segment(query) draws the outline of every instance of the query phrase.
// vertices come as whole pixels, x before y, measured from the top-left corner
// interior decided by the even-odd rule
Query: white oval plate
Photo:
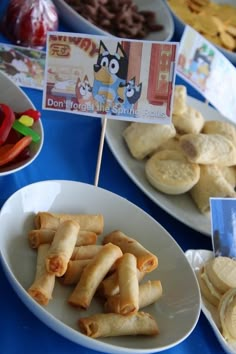
[[[6,201],[0,213],[1,236],[0,241],[1,258],[4,270],[13,288],[27,307],[45,324],[66,338],[85,347],[106,353],[140,354],[160,352],[176,345],[188,337],[197,324],[200,312],[200,292],[196,277],[182,250],[165,229],[147,214],[139,208],[125,199],[103,189],[87,184],[70,181],[45,181],[26,186],[15,193]],[[78,317],[102,311],[101,304],[94,299],[89,309],[82,312],[70,306],[66,300],[73,289],[57,283],[53,293],[53,297],[48,306],[43,308],[32,299],[26,291],[33,281],[34,277],[36,261],[36,252],[30,248],[27,239],[27,232],[33,228],[33,216],[39,211],[50,211],[68,213],[88,213],[92,214],[103,213],[105,222],[104,234],[119,229],[136,239],[158,256],[159,267],[144,279],[157,279],[161,280],[164,292],[163,296],[157,303],[146,308],[146,312],[151,313],[156,319],[159,326],[160,334],[156,336],[125,336],[95,340],[80,333],[77,326]],[[100,243],[103,235],[99,235]]]
[[[175,196],[162,193],[152,187],[145,177],[144,166],[144,162],[136,160],[130,154],[122,136],[122,132],[129,123],[124,121],[112,120],[111,119],[107,121],[106,135],[106,139],[111,150],[119,163],[136,185],[153,201],[171,215],[183,223],[207,236],[211,236],[211,226],[210,215],[205,215],[201,214],[188,194],[179,195]],[[206,120],[225,120],[225,118],[216,110],[204,103],[191,97],[188,97],[188,105],[194,107],[202,113]]]
[[[134,3],[138,5],[139,10],[154,11],[156,14],[156,20],[158,24],[163,25],[163,30],[151,33],[144,39],[148,40],[159,41],[169,41],[173,37],[174,31],[174,22],[170,11],[164,0],[146,0],[145,2],[141,0],[134,0]],[[92,24],[80,15],[70,6],[63,0],[53,0],[58,10],[59,14],[63,20],[68,26],[70,28],[76,32],[89,34],[109,36],[110,34],[96,26]]]
[[[219,320],[215,309],[202,295],[201,307],[203,312],[210,324],[217,338],[225,352],[231,354],[235,354],[236,352],[236,344],[234,345],[230,344],[225,340],[220,331]],[[194,271],[197,272],[206,261],[213,257],[213,252],[206,250],[187,250],[185,253],[186,257],[188,260]]]

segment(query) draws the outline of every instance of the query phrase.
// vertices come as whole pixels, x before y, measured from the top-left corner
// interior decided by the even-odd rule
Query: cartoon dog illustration
[[[116,52],[113,54],[110,53],[102,41],[100,41],[99,51],[98,55],[97,62],[94,66],[93,96],[98,103],[100,108],[99,111],[108,112],[116,98],[119,85],[126,82],[128,69],[128,58],[120,43],[117,44]]]
[[[75,87],[75,91],[77,102],[81,104],[86,111],[90,111],[94,110],[94,104],[95,104],[92,92],[92,87],[90,83],[87,75],[85,75],[83,80],[82,81],[79,77],[78,79]]]
[[[137,102],[141,95],[142,89],[142,82],[138,85],[135,84],[135,77],[125,83],[120,83],[120,84],[117,90],[117,96],[115,102],[115,103],[112,108],[112,114],[115,115],[135,116],[134,107],[135,103]]]

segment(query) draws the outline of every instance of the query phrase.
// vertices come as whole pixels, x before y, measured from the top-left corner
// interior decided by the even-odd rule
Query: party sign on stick
[[[212,44],[191,27],[186,26],[180,42],[178,54],[178,61],[176,69],[176,73],[182,77],[186,81],[202,94],[206,101],[212,104],[220,113],[233,122],[236,123],[236,70],[232,63]]]
[[[104,118],[95,183],[97,186],[102,149],[106,126],[106,119],[115,119],[148,123],[171,124],[171,117],[175,75],[175,66],[178,43],[144,41],[120,39],[113,37],[96,36],[81,34],[53,32],[48,34],[43,99],[43,109],[65,111],[75,114]]]

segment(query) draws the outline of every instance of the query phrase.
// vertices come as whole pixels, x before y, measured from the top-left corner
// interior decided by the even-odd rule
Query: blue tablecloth
[[[99,118],[93,118],[87,119],[82,116],[71,115],[67,113],[42,110],[42,90],[24,89],[37,108],[42,111],[42,121],[45,133],[45,142],[42,150],[35,162],[23,170],[10,176],[0,177],[0,207],[13,192],[30,183],[44,180],[61,179],[78,181],[93,184],[94,180],[101,129],[101,122]],[[77,354],[81,353],[88,354],[94,354],[98,353],[73,343],[54,332],[33,315],[20,300],[10,285],[0,267],[0,354]],[[105,142],[98,186],[123,196],[147,212],[168,230],[184,251],[188,249],[206,249],[211,250],[212,246],[210,237],[205,236],[191,229],[168,214],[150,200],[133,182],[122,169]],[[201,313],[197,326],[187,339],[171,349],[165,351],[166,354],[197,354],[201,353],[208,354],[222,353],[223,351],[204,315]],[[189,86],[188,93],[201,100],[201,96]],[[0,9],[0,17],[4,12],[4,7],[8,1],[1,0]],[[61,21],[60,30],[69,30]],[[7,42],[3,35],[0,35],[0,41]],[[181,84],[181,80],[177,77],[177,83]]]

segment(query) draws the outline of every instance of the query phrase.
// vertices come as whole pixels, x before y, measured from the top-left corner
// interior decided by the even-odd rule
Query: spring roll
[[[158,258],[153,254],[141,245],[138,241],[133,238],[129,237],[119,230],[116,230],[105,236],[103,242],[105,244],[108,242],[115,244],[120,247],[123,253],[131,253],[135,255],[137,259],[137,265],[138,269],[142,272],[150,272],[157,268],[158,264]]]
[[[28,290],[29,295],[40,304],[46,306],[49,302],[49,301],[52,297],[52,295],[55,283],[55,275],[53,274],[49,274],[46,269],[45,262],[46,256],[50,247],[49,244],[39,245],[37,252],[37,258],[35,278],[34,281]]]
[[[228,197],[235,198],[236,194],[233,186],[226,180],[225,176],[222,172],[222,170],[219,166],[215,165],[200,165],[200,179],[196,184],[189,192],[192,199],[202,214],[206,215],[210,213],[210,199],[215,197],[220,198],[224,198]]]
[[[139,309],[139,284],[137,276],[137,259],[133,254],[129,253],[125,253],[120,259],[119,264],[117,269],[118,279],[120,294],[120,314],[125,315],[137,312]]]
[[[185,134],[180,137],[180,146],[183,151],[190,162],[199,164],[204,165],[214,164],[224,166],[232,166],[236,164],[236,147],[231,140],[220,134],[205,134],[202,133],[198,134]]]
[[[62,277],[59,278],[59,281],[64,285],[75,285],[77,284],[79,280],[83,270],[84,270],[85,266],[87,266],[90,261],[90,259],[84,259],[80,260],[70,260],[68,264],[67,269],[65,273]]]
[[[81,276],[79,281],[74,290],[68,299],[68,303],[74,306],[80,307],[84,309],[88,308],[95,293],[100,283],[116,260],[122,256],[122,252],[119,247],[111,243],[107,243],[94,258],[92,258],[88,265],[84,269]]]
[[[119,314],[111,313],[107,313],[105,314],[101,313],[93,315],[88,317],[80,318],[78,321],[79,328],[82,333],[88,336],[93,338],[104,337],[119,336],[128,335],[155,335],[159,334],[158,326],[155,320],[149,313],[141,312],[136,313],[125,316]]]
[[[84,246],[79,246],[74,248],[71,258],[71,260],[88,259],[90,259],[94,257],[101,249],[101,248],[105,246],[99,245],[88,245]]]
[[[104,219],[102,214],[64,214],[56,213],[42,212],[38,212],[35,217],[35,229],[43,228],[52,229],[56,230],[61,222],[68,220],[74,220],[80,224],[80,229],[95,232],[96,234],[100,234],[103,232],[104,224]]]
[[[72,220],[68,220],[61,223],[56,231],[55,235],[49,249],[48,254],[46,258],[46,267],[48,272],[60,277],[66,272],[67,266],[73,252],[76,243],[77,237],[80,227],[78,223]]]
[[[115,295],[119,293],[119,285],[117,272],[115,271],[101,282],[99,286],[99,294],[102,296],[106,297]],[[139,282],[143,279],[146,273],[144,272],[140,272],[136,267],[137,277]]]
[[[29,243],[32,248],[38,248],[39,244],[51,243],[53,240],[55,234],[55,230],[51,229],[35,229],[29,231],[28,236]],[[80,230],[77,237],[76,246],[86,245],[95,244],[97,240],[97,234],[93,232],[85,230]]]
[[[31,248],[36,249],[42,244],[49,244],[51,243],[53,239],[55,234],[55,230],[49,229],[34,229],[29,231],[28,236],[29,246],[30,244]]]
[[[139,286],[139,309],[141,309],[155,302],[161,297],[163,292],[161,282],[158,280],[148,280],[148,281],[140,285]],[[120,294],[116,294],[116,295],[108,297],[106,302],[105,303],[105,311],[108,312],[121,313],[120,310]]]

